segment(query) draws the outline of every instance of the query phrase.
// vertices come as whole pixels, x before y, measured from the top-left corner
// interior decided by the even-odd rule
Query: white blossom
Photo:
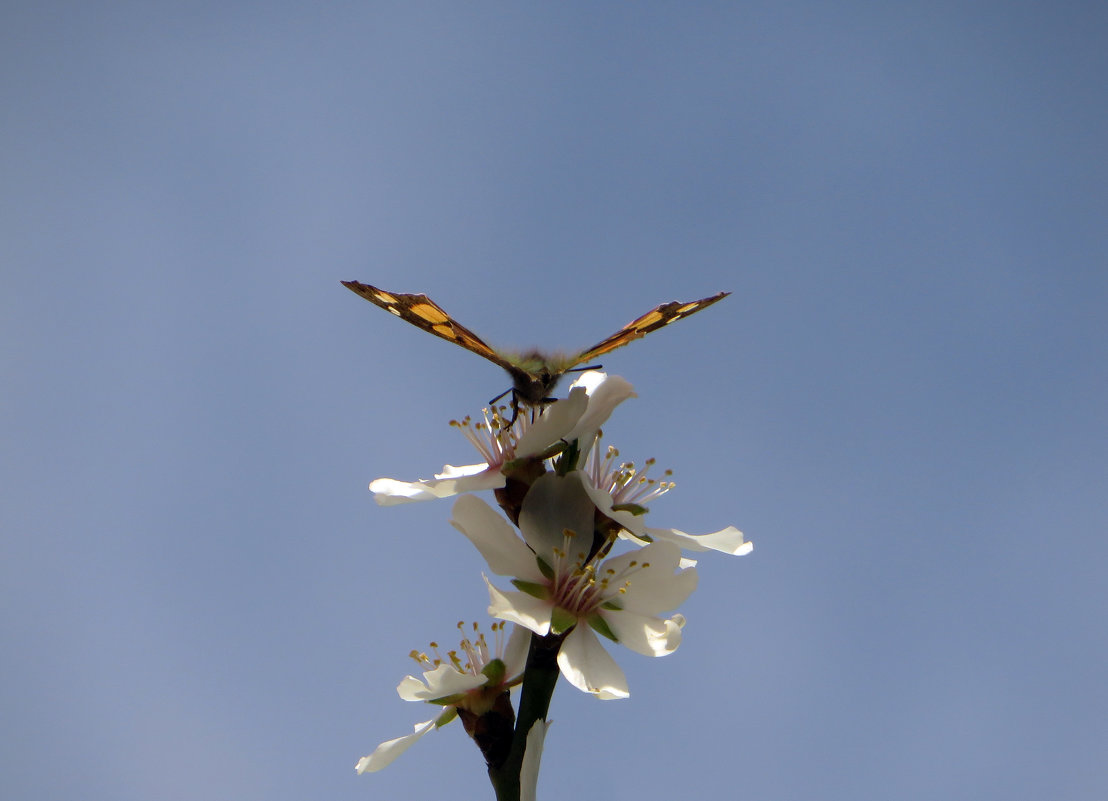
[[[590,497],[602,514],[618,523],[622,528],[620,536],[638,545],[661,541],[672,542],[685,551],[700,552],[712,550],[733,555],[744,555],[753,551],[753,543],[746,541],[741,531],[732,525],[710,534],[697,535],[689,534],[677,529],[650,527],[646,525],[647,504],[672,490],[676,484],[668,480],[670,472],[666,470],[665,479],[659,481],[648,475],[655,462],[648,459],[641,471],[632,463],[619,460],[619,451],[606,445],[602,456],[602,435],[596,438],[589,449],[583,471],[586,478],[584,485]]]
[[[420,664],[428,667],[421,679],[408,675],[398,684],[397,691],[403,700],[429,703],[445,710],[435,718],[415,724],[413,733],[381,743],[372,753],[360,759],[356,765],[357,774],[382,770],[426,734],[452,721],[461,707],[479,716],[488,711],[496,697],[517,684],[524,670],[531,633],[515,625],[507,643],[503,643],[502,632],[504,623],[493,625],[497,635],[495,647],[490,648],[482,633],[474,641],[464,636],[459,647],[464,659],[455,651],[449,652],[446,659],[413,651],[411,655]]]
[[[451,523],[474,543],[495,575],[512,576],[516,591],[503,591],[489,582],[491,616],[517,623],[540,635],[567,633],[557,657],[562,674],[575,686],[602,699],[624,698],[629,694],[623,672],[596,638],[595,631],[649,657],[669,654],[679,646],[684,618],[678,614],[664,619],[658,613],[677,608],[696,587],[696,569],[678,570],[681,549],[669,542],[657,542],[630,553],[603,559],[612,543],[606,543],[591,557],[596,508],[585,489],[579,471],[562,476],[550,472],[537,479],[526,494],[519,516],[520,539],[506,521],[482,500],[469,495],[456,500]]]
[[[511,425],[506,422],[500,410],[485,410],[482,422],[474,422],[469,418],[452,422],[477,449],[483,459],[480,463],[461,466],[446,465],[433,479],[407,482],[389,478],[376,479],[368,485],[379,505],[390,505],[449,497],[463,493],[503,487],[505,483],[504,468],[516,460],[540,455],[560,442],[581,439],[584,448],[619,403],[635,394],[632,385],[623,378],[589,370],[580,376],[571,387],[568,397],[548,405],[532,420],[530,414],[520,413]]]

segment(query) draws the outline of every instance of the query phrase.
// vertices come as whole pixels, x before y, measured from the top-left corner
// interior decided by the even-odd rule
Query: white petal
[[[415,725],[413,734],[387,741],[378,746],[373,753],[360,759],[356,766],[357,773],[374,772],[380,770],[388,765],[426,733],[435,728],[435,719]]]
[[[605,560],[605,565],[620,571],[627,569],[632,562],[642,565],[648,563],[655,569],[661,568],[671,570],[678,564],[681,555],[679,547],[670,542],[662,542],[658,543],[649,543],[640,549],[628,551]]]
[[[589,481],[584,481],[584,486],[591,499],[604,516],[611,518],[632,534],[641,537],[645,525],[644,520],[646,515],[635,515],[628,511],[613,509],[613,499],[606,489],[597,488]],[[645,544],[641,539],[634,539],[630,537],[624,537],[640,545]],[[620,536],[624,536],[623,531]]]
[[[641,615],[623,611],[603,611],[601,615],[621,644],[637,653],[654,657],[666,655],[673,652],[681,642],[680,627],[676,622],[647,615]]]
[[[495,574],[512,576],[534,580],[543,579],[534,555],[506,520],[481,499],[471,495],[466,495],[459,498],[453,506],[451,524],[465,535],[477,548]]]
[[[424,682],[408,674],[400,683],[397,687],[397,691],[400,697],[406,701],[424,701],[429,698],[427,685]]]
[[[516,457],[520,458],[537,454],[565,437],[573,428],[589,406],[587,391],[580,390],[570,392],[568,397],[546,407],[536,421],[525,431],[516,444]]]
[[[600,643],[594,633],[585,625],[578,625],[568,635],[560,648],[557,660],[562,673],[571,684],[585,692],[592,693],[603,701],[629,697],[625,676],[617,664]]]
[[[509,679],[522,674],[525,668],[531,640],[531,630],[518,625],[513,625],[511,634],[505,649],[503,658],[506,668],[506,674]]]
[[[623,527],[619,537],[640,546],[646,544],[649,540],[673,542],[686,551],[717,551],[733,555],[744,555],[753,551],[753,544],[744,540],[742,532],[733,526],[712,533],[701,535],[693,535],[674,529],[664,529],[652,528],[645,525],[646,515],[635,515],[628,511],[614,510],[611,496],[606,490],[595,487],[589,482],[585,482],[586,490],[601,513],[615,521]]]
[[[379,505],[387,506],[416,501],[432,500],[441,496],[435,494],[434,487],[428,485],[428,482],[403,482],[388,478],[378,478],[369,484],[370,491],[374,493],[375,499]]]
[[[695,590],[698,584],[698,576],[696,568],[689,568],[673,573],[668,572],[655,574],[649,569],[638,575],[622,598],[622,605],[625,610],[644,614],[655,614],[676,609],[682,605]]]
[[[682,630],[686,624],[686,620],[682,614],[675,614],[666,621],[667,629],[667,643],[666,647],[670,653],[677,648],[680,644],[682,636]]]
[[[424,673],[424,677],[427,684],[427,700],[466,692],[484,685],[488,678],[483,675],[474,675],[461,672],[451,664],[444,663],[432,670]]]
[[[607,374],[599,370],[590,370],[580,374],[575,381],[571,384],[571,388],[581,387],[590,395],[594,393],[598,387],[602,385],[608,378]]]
[[[443,467],[442,471],[434,476],[435,479],[454,479],[477,475],[490,470],[490,465],[483,463],[470,465],[456,466],[447,464]]]
[[[603,566],[620,574],[634,561],[639,562],[639,568],[630,568],[630,578],[625,590],[617,599],[620,606],[627,611],[651,615],[676,608],[687,599],[696,588],[698,579],[695,568],[674,571],[680,560],[680,549],[672,543],[658,541],[639,550],[608,559]]]
[[[589,393],[589,402],[587,410],[574,427],[564,438],[571,441],[578,438],[586,440],[590,443],[597,430],[604,425],[616,407],[625,400],[636,395],[632,385],[621,376],[611,376],[595,371],[590,371],[585,373],[574,382],[574,387],[586,387]]]
[[[520,771],[520,801],[536,801],[537,791],[537,785],[541,756],[543,749],[545,736],[550,724],[546,721],[540,719],[535,721],[527,735],[524,755]]]
[[[446,465],[434,480],[422,480],[415,482],[403,482],[388,478],[379,478],[370,483],[369,488],[375,495],[375,499],[379,505],[386,506],[418,501],[435,500],[463,493],[503,487],[506,480],[497,468],[491,468],[486,464],[459,467]]]
[[[666,529],[644,528],[645,533],[656,541],[670,541],[687,551],[706,551],[711,550],[734,555],[745,555],[753,551],[753,543],[744,540],[742,532],[732,525],[722,530],[704,535],[691,535],[675,529]]]
[[[544,474],[534,482],[525,497],[520,511],[519,526],[526,541],[538,554],[550,560],[550,555],[554,549],[566,547],[564,533],[567,529],[577,534],[570,560],[579,549],[583,558],[591,548],[596,508],[584,488],[579,471],[574,471],[565,476],[549,473]]]
[[[552,608],[551,604],[519,591],[503,592],[490,583],[486,577],[490,596],[490,605],[487,612],[493,617],[515,623],[543,636],[549,633]]]

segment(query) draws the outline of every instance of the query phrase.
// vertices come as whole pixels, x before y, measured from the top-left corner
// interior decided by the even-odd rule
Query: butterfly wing
[[[698,300],[684,303],[675,301],[663,304],[630,322],[610,336],[574,357],[570,366],[575,366],[591,360],[705,308],[730,294],[729,292],[721,292],[715,295]]]
[[[355,281],[342,281],[343,285],[365,299],[423,330],[467,349],[512,372],[516,368],[470,330],[456,321],[445,311],[425,295],[388,292],[373,286]]]

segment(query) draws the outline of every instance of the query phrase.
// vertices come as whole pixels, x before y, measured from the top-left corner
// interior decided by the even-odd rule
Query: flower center
[[[459,672],[477,676],[493,658],[503,658],[505,644],[503,632],[506,624],[503,620],[492,623],[494,642],[491,650],[483,633],[479,629],[479,625],[475,622],[471,624],[475,639],[470,639],[465,633],[466,622],[460,621],[456,626],[462,634],[458,649],[448,651],[445,658],[440,654],[438,642],[429,643],[431,654],[413,649],[408,655],[418,663],[422,670],[433,670],[448,661]]]
[[[673,474],[671,470],[664,471],[664,479],[660,481],[646,475],[656,463],[653,458],[648,459],[640,471],[633,462],[619,462],[619,450],[607,445],[604,456],[600,455],[602,432],[600,432],[588,454],[584,471],[594,486],[606,492],[611,496],[614,506],[627,505],[643,506],[674,488],[675,483],[666,479]]]
[[[474,422],[468,414],[462,421],[451,420],[450,425],[459,429],[465,438],[478,450],[485,462],[491,466],[498,467],[514,458],[516,445],[527,425],[523,417],[519,418],[510,426],[504,417],[505,406],[482,409],[483,422]]]
[[[554,574],[551,584],[553,604],[581,619],[589,618],[602,604],[613,604],[620,606],[619,597],[627,592],[634,574],[647,567],[649,563],[632,560],[624,567],[618,571],[600,561],[601,554],[586,562],[586,552],[579,549],[574,552],[576,533],[566,528],[563,533],[563,547],[554,550],[555,559]]]

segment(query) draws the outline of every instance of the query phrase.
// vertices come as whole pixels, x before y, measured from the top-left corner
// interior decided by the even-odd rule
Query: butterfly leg
[[[491,408],[500,400],[511,393],[511,402],[512,414],[510,419],[507,423],[506,428],[510,428],[515,422],[518,417],[520,408],[519,395],[518,391],[513,387],[496,396],[487,403]]]
[[[492,399],[487,403],[491,407],[498,401],[510,393],[516,393],[515,392],[514,388],[509,388]],[[514,401],[514,394],[513,395],[513,403]]]

